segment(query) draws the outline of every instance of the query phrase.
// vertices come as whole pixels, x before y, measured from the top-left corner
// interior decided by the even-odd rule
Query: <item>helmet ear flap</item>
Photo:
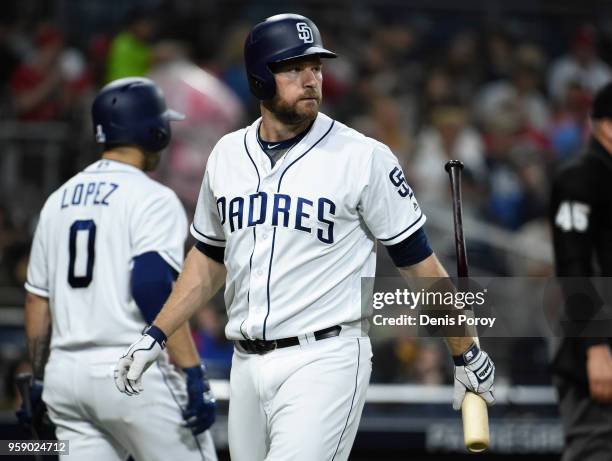
[[[144,132],[143,131],[144,137],[140,143],[145,149],[151,152],[157,152],[166,148],[170,141],[170,127],[168,122],[162,119],[155,119],[148,122]]]
[[[250,88],[252,92],[258,99],[263,100],[271,99],[274,95],[276,87],[273,76],[272,74],[272,79],[268,82],[266,82],[249,72],[248,77]]]
[[[168,137],[168,134],[162,129],[158,127],[156,127],[150,129],[150,136],[157,142],[161,144],[165,142],[165,141]]]

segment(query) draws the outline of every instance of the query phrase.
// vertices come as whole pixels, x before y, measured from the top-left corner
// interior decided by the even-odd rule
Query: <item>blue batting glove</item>
[[[194,435],[198,435],[211,427],[215,420],[216,412],[216,401],[211,391],[206,372],[205,365],[182,369],[186,373],[187,384],[188,402],[187,407],[183,412],[183,417],[186,422],[185,426],[189,428]]]
[[[42,399],[43,385],[43,381],[39,380],[33,380],[30,389],[30,394],[31,414],[26,408],[26,403],[22,402],[20,409],[16,411],[16,416],[20,424],[25,428],[29,428],[32,424],[35,415],[38,420],[46,411],[46,406]]]

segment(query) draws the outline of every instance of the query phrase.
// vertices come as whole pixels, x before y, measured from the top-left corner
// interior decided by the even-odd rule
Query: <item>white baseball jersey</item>
[[[183,208],[173,191],[151,179],[143,171],[124,163],[100,159],[69,180],[49,197],[41,212],[32,247],[25,288],[34,294],[49,298],[52,320],[51,349],[80,350],[92,347],[126,347],[144,330],[145,322],[131,295],[130,284],[131,266],[134,257],[147,252],[158,252],[170,266],[179,272],[183,261],[184,242],[187,234],[187,219]]]
[[[225,298],[229,319],[225,334],[231,339],[256,338],[269,340],[308,334],[335,325],[349,325],[363,318],[368,309],[362,309],[361,278],[375,276],[376,238],[385,245],[400,243],[424,224],[425,217],[405,179],[397,159],[386,146],[320,113],[308,134],[272,167],[270,160],[256,140],[261,118],[247,128],[228,134],[217,143],[208,161],[191,230],[194,237],[207,244],[225,248],[224,262],[227,269]]]

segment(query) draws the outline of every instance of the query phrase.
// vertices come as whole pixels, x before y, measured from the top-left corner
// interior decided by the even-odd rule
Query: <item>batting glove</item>
[[[454,388],[453,407],[456,411],[460,409],[467,390],[475,393],[482,397],[489,406],[495,404],[495,399],[493,394],[495,367],[487,353],[479,349],[478,345],[474,344],[462,355],[453,357],[455,363],[454,378]]]
[[[30,405],[28,406],[24,400],[21,405],[20,409],[16,411],[16,416],[21,427],[29,433],[34,433],[36,437],[42,440],[47,439],[51,439],[55,437],[55,428],[48,415],[47,407],[42,398],[43,388],[43,380],[35,379],[31,382],[30,389]]]
[[[114,372],[115,384],[119,391],[128,395],[136,395],[143,391],[142,380],[142,375],[150,365],[154,363],[165,348],[167,338],[163,331],[154,325],[152,325],[139,340],[131,345],[125,355],[120,358]]]
[[[33,423],[33,420],[38,419],[37,416],[39,416],[46,412],[46,405],[42,399],[43,385],[43,380],[34,379],[31,383],[30,388],[30,405],[28,406],[24,400],[20,408],[20,409],[16,411],[16,416],[19,422],[25,429],[29,429]]]
[[[182,369],[186,373],[187,383],[188,403],[187,407],[183,412],[183,417],[186,422],[185,426],[189,428],[194,435],[198,435],[211,427],[215,420],[216,414],[216,401],[211,391],[208,379],[206,375],[206,370],[204,365]]]

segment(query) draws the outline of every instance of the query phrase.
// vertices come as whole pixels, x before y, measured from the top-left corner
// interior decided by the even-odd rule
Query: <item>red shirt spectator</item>
[[[61,115],[62,108],[60,88],[63,82],[61,72],[57,65],[58,58],[63,48],[64,40],[62,34],[51,26],[43,26],[37,35],[37,50],[30,61],[20,64],[11,77],[10,85],[13,97],[15,109],[19,118],[23,120],[49,120],[57,118]]]

